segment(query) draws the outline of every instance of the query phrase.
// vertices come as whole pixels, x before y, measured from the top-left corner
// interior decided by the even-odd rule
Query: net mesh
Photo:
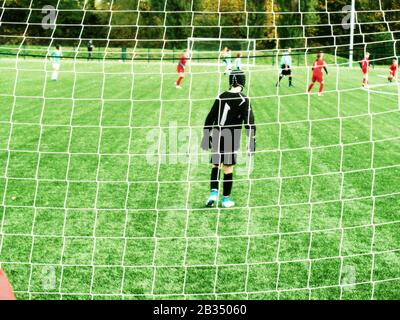
[[[0,100],[0,265],[10,278],[19,299],[163,298],[274,299],[379,299],[398,298],[400,240],[398,228],[400,222],[399,89],[397,80],[388,84],[389,65],[398,54],[400,11],[389,0],[357,5],[353,68],[349,68],[349,8],[337,1],[292,1],[290,5],[277,1],[49,1],[2,1],[0,9]],[[246,91],[255,112],[257,127],[257,150],[252,163],[248,159],[244,140],[235,174],[233,197],[237,204],[233,210],[203,209],[209,190],[209,155],[199,149],[204,120],[217,95],[229,87],[219,54],[225,45],[231,47],[234,55],[243,52],[248,80]],[[319,51],[324,51],[329,72],[324,97],[304,93],[311,80],[311,65]],[[291,46],[294,88],[288,88],[286,79],[276,88],[282,55]],[[181,90],[175,90],[176,68],[181,54],[190,44],[190,61]],[[368,88],[361,88],[362,75],[357,65],[367,51],[372,54]],[[54,45],[61,45],[63,57],[57,81],[52,81]],[[87,52],[90,39],[94,46],[92,53]]]

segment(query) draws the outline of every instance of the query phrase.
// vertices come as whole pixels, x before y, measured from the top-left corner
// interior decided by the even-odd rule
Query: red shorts
[[[177,71],[180,75],[180,73],[184,73],[185,71],[185,69],[180,66],[177,67]]]
[[[362,69],[362,71],[364,75],[368,74],[368,69]]]
[[[313,83],[316,82],[322,83],[324,81],[322,73],[321,75],[316,75],[315,73],[312,77],[312,81]]]
[[[391,71],[390,74],[391,77],[394,78],[396,77],[396,72]]]

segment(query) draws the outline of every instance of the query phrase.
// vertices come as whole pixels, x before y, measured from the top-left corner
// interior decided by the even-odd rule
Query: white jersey
[[[228,64],[231,64],[232,60],[232,57],[231,52],[225,52],[223,55],[223,61]]]
[[[240,71],[242,70],[242,65],[241,58],[236,58],[235,61],[235,70]]]
[[[288,53],[290,52],[285,52],[287,53],[284,53],[281,59],[281,67],[286,66],[290,69],[292,66],[292,58],[290,54]]]

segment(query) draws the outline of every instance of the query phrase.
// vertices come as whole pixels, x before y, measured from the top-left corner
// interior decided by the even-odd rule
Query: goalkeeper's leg
[[[233,184],[233,174],[234,166],[232,165],[224,165],[224,187],[222,203],[222,207],[225,208],[230,208],[235,206],[234,202],[230,200],[230,196],[232,192]]]
[[[221,169],[219,165],[214,165],[211,172],[210,186],[211,192],[206,204],[207,207],[214,207],[217,205],[218,201],[219,187],[220,173]]]
[[[222,206],[224,208],[230,208],[235,206],[235,204],[230,198],[232,192],[233,184],[233,173],[234,165],[223,165],[224,173],[223,191]],[[216,206],[218,202],[221,167],[215,164],[212,169],[211,176],[211,184],[210,182],[211,193],[207,201],[206,206],[210,208]]]

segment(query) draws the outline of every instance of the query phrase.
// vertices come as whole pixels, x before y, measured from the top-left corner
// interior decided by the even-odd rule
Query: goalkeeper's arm
[[[253,111],[249,103],[247,108],[245,110],[246,113],[244,119],[245,119],[245,123],[246,133],[249,143],[248,148],[250,156],[251,155],[255,154],[256,148],[256,130],[255,119]]]
[[[212,140],[212,136],[211,133],[214,126],[218,121],[218,116],[220,101],[218,97],[215,101],[213,106],[211,110],[206,119],[203,131],[203,135],[202,144],[201,146],[204,151],[208,151],[211,147]]]

